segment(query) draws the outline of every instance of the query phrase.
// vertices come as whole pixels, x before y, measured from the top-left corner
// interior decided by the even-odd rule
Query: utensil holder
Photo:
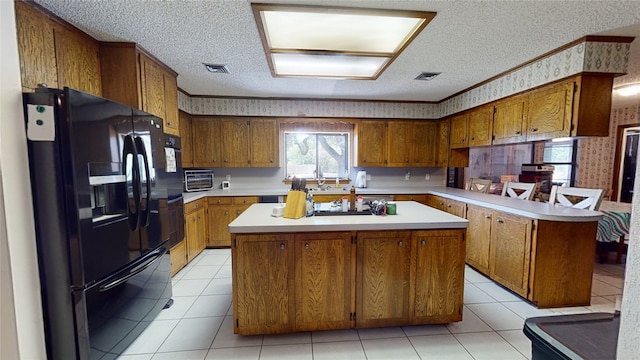
[[[296,219],[304,217],[306,213],[306,193],[302,191],[294,190],[288,191],[286,203],[283,217],[286,218]]]

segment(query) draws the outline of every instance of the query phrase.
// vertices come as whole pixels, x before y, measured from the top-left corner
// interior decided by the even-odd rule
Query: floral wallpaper
[[[605,198],[609,198],[612,191],[612,182],[616,144],[617,127],[620,125],[635,124],[639,122],[640,103],[634,106],[612,109],[608,137],[594,137],[582,139],[578,141],[578,147],[576,177],[576,186],[588,188],[600,188],[605,189]]]
[[[179,109],[195,115],[281,116],[292,117],[342,117],[377,118],[436,119],[530,89],[560,79],[583,72],[626,73],[630,52],[630,43],[592,42],[583,42],[551,55],[506,74],[499,78],[438,104],[418,103],[316,100],[281,100],[250,98],[191,97],[179,91]]]

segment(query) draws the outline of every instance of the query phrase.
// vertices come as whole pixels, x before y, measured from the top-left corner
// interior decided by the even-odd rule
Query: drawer
[[[189,214],[197,210],[204,208],[206,204],[206,199],[198,199],[200,200],[193,201],[188,203],[184,205],[184,212],[185,214]]]
[[[209,197],[208,200],[208,204],[211,205],[231,205],[232,203],[232,197]]]
[[[234,197],[233,200],[233,204],[236,205],[248,205],[256,203],[260,202],[259,201],[259,197],[253,196],[248,196],[246,197]]]

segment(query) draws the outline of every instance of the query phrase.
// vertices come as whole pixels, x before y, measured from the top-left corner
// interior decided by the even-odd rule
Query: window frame
[[[282,132],[283,136],[284,173],[286,182],[294,178],[288,174],[288,166],[287,139],[287,134],[309,134],[315,136],[316,138],[315,170],[313,171],[314,177],[305,177],[306,180],[314,181],[324,179],[337,179],[334,177],[328,178],[323,176],[319,178],[320,168],[318,154],[321,147],[320,142],[316,139],[320,135],[341,135],[345,137],[345,145],[344,149],[345,153],[345,173],[343,177],[338,174],[337,180],[348,179],[352,163],[352,158],[353,150],[352,152],[353,131],[337,131],[313,129],[301,129],[299,130],[285,130]]]
[[[573,187],[576,183],[577,154],[578,144],[578,139],[568,139],[564,141],[553,140],[544,142],[542,158],[543,159],[542,163],[545,165],[554,165],[552,166],[561,165],[570,165],[570,171],[569,182],[568,186]],[[570,162],[544,162],[544,152],[548,144],[560,144],[569,143],[570,141],[572,149],[571,152],[571,158]],[[553,176],[552,178],[552,184],[553,182]]]

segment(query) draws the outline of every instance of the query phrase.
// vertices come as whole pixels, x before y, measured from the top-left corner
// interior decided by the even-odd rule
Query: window
[[[575,182],[575,169],[577,153],[577,140],[566,140],[564,141],[554,141],[546,142],[544,146],[543,159],[543,164],[553,165],[555,168],[552,178],[553,185],[568,186],[574,186]]]
[[[349,133],[339,132],[315,132],[293,131],[285,131],[285,154],[286,174],[288,179],[293,177],[311,179],[334,178],[347,178],[349,166]]]

